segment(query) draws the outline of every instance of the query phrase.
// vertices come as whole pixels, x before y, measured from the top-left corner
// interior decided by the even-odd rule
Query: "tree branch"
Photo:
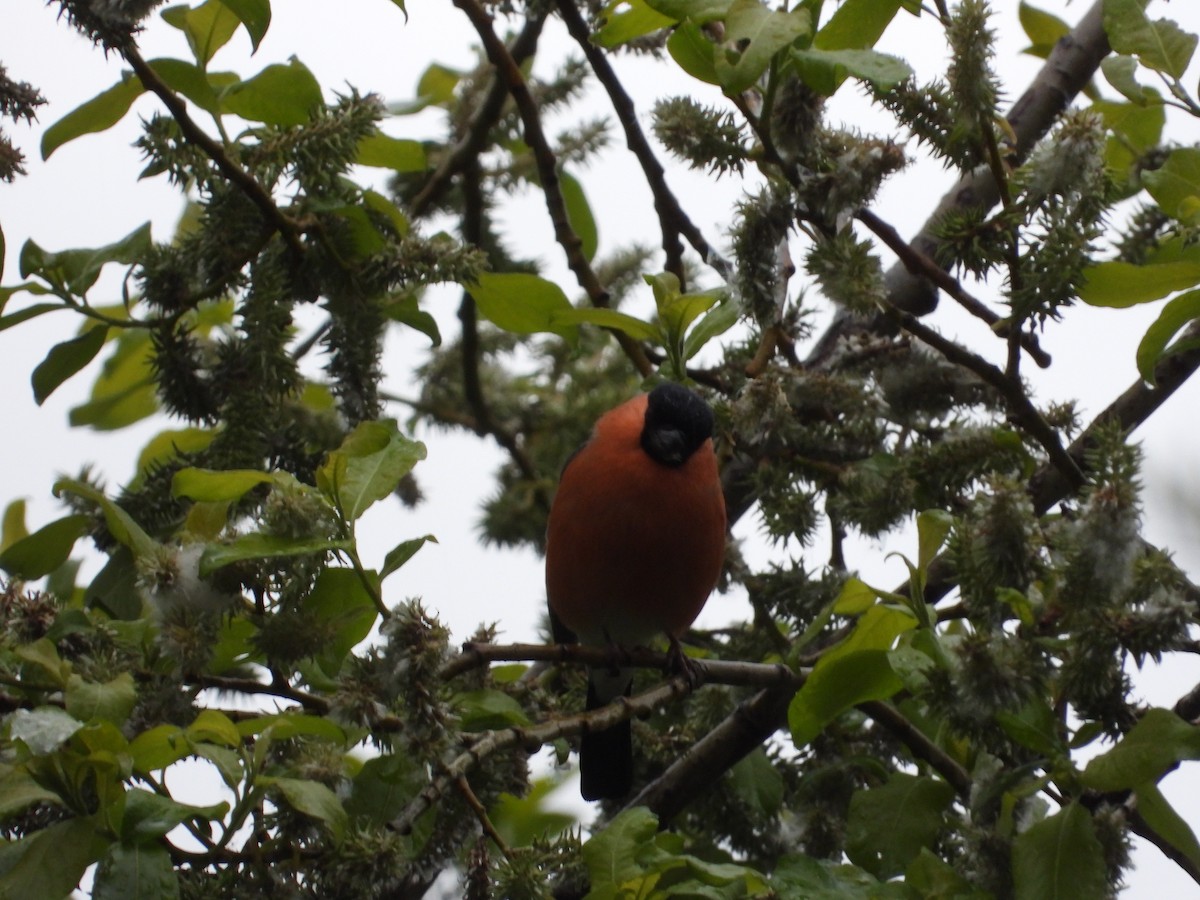
[[[225,177],[242,191],[259,209],[265,218],[281,235],[295,255],[303,255],[304,247],[300,240],[301,231],[297,224],[279,209],[268,190],[251,175],[229,157],[223,146],[208,135],[191,117],[185,104],[158,75],[131,44],[120,51],[146,89],[158,96],[179,125],[183,135],[209,157]]]
[[[538,106],[529,91],[523,74],[508,49],[495,33],[491,17],[477,0],[454,0],[455,5],[465,13],[479,35],[488,58],[505,84],[516,105],[523,123],[525,140],[533,154],[547,208],[558,242],[565,252],[568,264],[592,304],[598,307],[608,307],[609,296],[582,252],[582,242],[570,225],[556,167],[557,161],[542,128]],[[610,330],[627,356],[642,375],[648,375],[655,370],[640,344],[620,331]]]
[[[476,160],[487,144],[489,133],[500,117],[508,94],[508,86],[498,73],[493,79],[484,98],[470,118],[463,136],[446,155],[422,188],[409,204],[409,212],[415,217],[421,217],[443,196],[454,178],[469,162]],[[544,10],[530,16],[509,49],[509,54],[519,66],[535,53],[548,11]]]
[[[666,257],[665,270],[672,272],[685,284],[682,262],[682,246],[678,237],[684,236],[702,259],[727,281],[733,276],[732,265],[714,250],[684,211],[666,182],[665,171],[638,123],[636,107],[609,62],[603,50],[592,42],[589,28],[573,0],[556,0],[560,15],[570,34],[579,45],[601,84],[608,94],[614,110],[625,133],[627,146],[639,162],[653,197],[662,232],[663,249]]]
[[[1036,78],[1008,112],[1007,121],[1017,141],[1011,157],[1016,165],[1023,162],[1036,144],[1049,130],[1059,115],[1092,78],[1101,61],[1111,50],[1103,26],[1103,0],[1097,0],[1070,33],[1058,41]],[[945,195],[916,236],[909,242],[916,251],[931,259],[937,259],[940,242],[935,232],[948,212],[972,208],[988,210],[1000,202],[999,188],[990,168],[985,167],[963,176]],[[937,304],[936,288],[924,275],[910,272],[902,261],[888,271],[885,281],[890,302],[901,309],[919,316],[933,311]]]

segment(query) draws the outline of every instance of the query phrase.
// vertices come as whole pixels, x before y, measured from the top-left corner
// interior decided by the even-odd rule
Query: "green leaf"
[[[0,528],[0,554],[18,541],[28,536],[29,533],[25,523],[26,501],[23,497],[10,502],[4,511]]]
[[[222,802],[206,807],[198,807],[179,803],[170,797],[131,787],[126,790],[124,812],[121,823],[120,834],[122,841],[139,844],[156,841],[184,822],[211,820],[221,817],[229,808],[228,803]]]
[[[843,0],[830,19],[814,36],[812,46],[822,50],[869,49],[876,44],[901,7],[901,0]]]
[[[593,41],[600,46],[609,49],[675,24],[675,19],[665,16],[651,8],[645,0],[610,0],[600,15],[601,28],[593,35]]]
[[[220,115],[221,105],[218,93],[210,75],[200,66],[183,60],[168,58],[149,60],[148,64],[169,87],[212,115]],[[239,79],[234,75],[218,76],[220,80],[235,84]]]
[[[972,885],[958,870],[926,847],[918,855],[905,871],[905,883],[917,891],[918,896],[926,900],[992,900],[992,895]]]
[[[1120,55],[1111,55],[1101,60],[1101,70],[1109,84],[1131,102],[1141,106],[1153,103],[1161,104],[1161,98],[1157,91],[1141,84],[1136,80],[1137,60],[1130,56]]]
[[[140,80],[132,74],[127,74],[117,84],[76,108],[48,127],[42,136],[41,151],[43,159],[48,159],[59,147],[83,135],[105,131],[122,119],[145,89]]]
[[[1141,265],[1119,261],[1109,261],[1087,268],[1084,273],[1086,279],[1079,291],[1080,298],[1089,305],[1102,307],[1125,308],[1159,299],[1175,291],[1194,287],[1200,280],[1200,262],[1180,261]]]
[[[1144,783],[1157,781],[1173,766],[1183,760],[1200,759],[1200,730],[1167,709],[1152,708],[1146,712],[1136,725],[1109,751],[1091,760],[1081,776],[1082,783],[1087,787],[1104,792],[1131,789]]]
[[[31,379],[35,400],[39,406],[64,382],[81,370],[94,359],[106,341],[108,332],[107,325],[91,328],[79,337],[55,345],[44,360],[34,369]]]
[[[14,864],[0,875],[0,898],[62,898],[68,896],[78,885],[88,867],[99,859],[108,844],[96,831],[96,827],[90,818],[71,818],[38,831],[6,847],[6,855],[19,855]]]
[[[381,581],[404,565],[428,542],[438,543],[437,538],[430,533],[425,536],[407,540],[400,543],[387,553],[383,566],[380,571],[379,577]]]
[[[21,251],[20,268],[22,277],[37,275],[56,285],[61,285],[73,294],[82,296],[94,285],[104,265],[111,263],[131,265],[141,260],[152,246],[151,223],[146,222],[114,243],[97,248],[73,249],[55,252],[45,251],[32,241],[27,241]]]
[[[186,730],[186,737],[193,742],[211,742],[225,747],[234,748],[241,747],[242,737],[236,725],[224,714],[218,711],[206,709],[201,711],[195,720]]]
[[[420,111],[431,105],[447,107],[452,103],[456,88],[464,73],[433,62],[423,73],[417,84],[417,97],[413,100],[390,105],[389,112],[394,115],[409,115]]]
[[[767,818],[776,816],[782,807],[784,792],[783,777],[762,748],[757,748],[734,765],[729,774],[735,796],[739,797],[739,802],[746,805],[752,813]]]
[[[483,316],[502,329],[518,334],[549,333],[559,334],[573,344],[577,339],[576,326],[556,324],[555,315],[573,308],[562,289],[554,283],[535,275],[524,273],[482,273],[476,283],[466,286]]]
[[[1019,7],[1019,22],[1032,44],[1022,52],[1045,59],[1060,39],[1070,33],[1070,26],[1060,18],[1021,0]]]
[[[68,713],[80,721],[106,720],[118,726],[124,723],[132,711],[136,701],[136,692],[132,675],[128,672],[123,672],[104,684],[86,681],[78,675],[71,675],[65,693],[65,706]]]
[[[571,228],[581,241],[581,251],[589,262],[594,258],[598,247],[598,231],[596,222],[586,195],[580,182],[569,173],[562,169],[557,174],[569,224]]]
[[[318,576],[311,591],[303,599],[301,605],[303,611],[315,617],[318,622],[329,623],[332,627],[331,634],[317,660],[322,670],[331,677],[337,674],[345,658],[353,648],[368,636],[376,620],[377,611],[372,597],[355,571],[347,568],[325,568]]]
[[[421,460],[425,459],[427,451],[423,443],[412,440],[400,433],[394,420],[361,422],[344,440],[338,450],[332,451],[316,474],[317,486],[350,522],[356,521],[372,504],[391,495],[403,477]]]
[[[719,83],[715,60],[717,51],[717,47],[705,34],[701,27],[695,21],[689,20],[680,23],[673,31],[666,44],[668,52],[684,72],[705,83],[715,85]]]
[[[1054,815],[1036,824],[1014,839],[1012,864],[1015,900],[1072,900],[1076,898],[1105,896],[1107,881],[1103,850],[1095,834],[1090,814],[1077,803],[1073,802]]]
[[[417,293],[405,293],[387,302],[383,309],[385,316],[392,320],[408,326],[427,336],[430,340],[433,348],[441,346],[442,340],[436,319],[429,313],[419,308]]]
[[[360,165],[388,169],[399,172],[423,172],[428,166],[424,145],[420,141],[395,138],[380,132],[365,137],[359,142],[356,162]]]
[[[130,743],[129,752],[135,771],[146,774],[164,769],[191,754],[191,747],[182,729],[175,725],[163,724],[137,735]]]
[[[222,102],[226,110],[249,121],[287,127],[306,124],[323,101],[320,85],[309,69],[294,57],[288,64],[272,64],[250,79],[231,86],[222,93]]]
[[[395,819],[411,801],[428,783],[423,764],[406,754],[390,754],[367,760],[353,780],[349,796],[345,803],[346,811],[352,819],[366,819],[374,824],[383,825]]]
[[[141,617],[143,603],[137,584],[136,566],[131,551],[121,546],[110,558],[86,589],[84,599],[85,607],[99,607],[117,620],[132,621]]]
[[[71,663],[60,658],[55,643],[45,636],[30,643],[19,645],[14,652],[15,658],[39,671],[33,678],[29,678],[29,666],[22,665],[24,677],[33,682],[42,682],[48,680],[57,687],[64,688],[68,682],[72,669]]]
[[[730,46],[716,56],[716,68],[719,80],[726,94],[735,96],[753,85],[766,70],[775,54],[798,39],[811,34],[811,23],[807,10],[800,8],[787,12],[772,9],[758,0],[734,0],[726,16],[726,41]]]
[[[638,858],[639,851],[653,842],[658,829],[658,818],[647,807],[635,807],[623,811],[601,831],[593,836],[583,845],[582,856],[589,873],[592,891],[600,896],[619,897],[615,889],[641,874]]]
[[[706,312],[689,332],[685,340],[683,351],[684,359],[688,360],[695,356],[708,342],[729,330],[738,320],[740,313],[738,305],[727,296],[719,300],[717,304]]]
[[[19,709],[13,712],[8,721],[8,737],[13,741],[22,741],[34,756],[43,756],[54,752],[85,725],[59,707],[43,706],[33,710]]]
[[[460,726],[463,731],[470,732],[528,725],[530,721],[524,710],[514,698],[498,690],[486,689],[456,694],[453,699],[454,706],[460,718]]]
[[[1145,171],[1142,175],[1142,180],[1147,190],[1166,214],[1182,222],[1189,223],[1200,222],[1200,147],[1180,147],[1171,151],[1163,165],[1154,170]]]
[[[926,571],[943,546],[954,524],[953,516],[944,510],[933,509],[920,512],[916,518],[919,543],[918,564],[922,571]]]
[[[307,537],[297,538],[257,533],[250,533],[223,544],[211,544],[206,546],[201,556],[198,569],[201,577],[206,578],[218,569],[236,562],[251,559],[268,559],[311,554],[320,554],[351,548],[352,542],[348,540],[332,540],[320,537]]]
[[[664,16],[675,21],[688,20],[699,25],[707,24],[725,17],[733,0],[646,0],[647,6]]]
[[[132,517],[108,498],[98,489],[92,485],[71,479],[60,479],[53,487],[54,496],[60,496],[64,493],[70,493],[90,501],[99,507],[103,514],[109,531],[115,540],[129,549],[139,558],[146,558],[155,554],[160,545],[146,534]]]
[[[889,878],[901,873],[920,853],[924,847],[933,845],[945,822],[945,812],[955,798],[955,791],[948,783],[937,779],[893,772],[884,786],[855,792],[851,798],[846,825],[846,853],[851,861],[880,878]]]
[[[771,884],[778,896],[808,900],[911,900],[912,894],[903,884],[882,884],[873,876],[858,867],[797,855],[783,858],[772,872]],[[952,900],[964,900],[956,895]]]
[[[878,595],[877,591],[856,577],[851,576],[844,582],[834,603],[833,612],[843,616],[858,616],[864,613],[873,606]]]
[[[826,50],[811,48],[804,50],[792,49],[791,58],[802,81],[822,96],[831,96],[849,76],[881,88],[890,88],[908,79],[913,73],[908,64],[899,58],[873,50]]]
[[[0,781],[0,817],[8,821],[13,816],[36,804],[62,805],[62,800],[58,794],[42,786],[27,772],[20,768],[7,767]]]
[[[96,868],[91,896],[92,900],[174,900],[180,896],[178,877],[171,857],[165,847],[154,844],[127,844],[115,843],[110,845]]]
[[[209,0],[193,9],[185,5],[172,7],[163,11],[161,15],[164,21],[183,32],[197,62],[204,68],[219,49],[229,41],[240,23],[238,17],[230,6],[216,0]]]
[[[788,714],[789,727],[796,747],[800,748],[812,741],[827,725],[842,713],[861,702],[886,699],[894,695],[904,687],[903,682],[890,666],[887,649],[858,651],[835,659],[827,666],[820,663],[790,703]]]
[[[69,308],[61,303],[40,303],[11,314],[0,317],[0,332],[34,318],[50,312]]]
[[[333,791],[322,783],[293,778],[275,777],[263,777],[258,780],[265,786],[275,787],[292,808],[323,823],[336,843],[340,843],[346,827],[348,818],[345,810]]]
[[[120,429],[151,415],[159,410],[153,370],[153,351],[148,333],[125,331],[118,339],[113,353],[104,361],[100,376],[94,382],[89,401],[72,408],[68,414],[71,426],[87,426],[103,431]]]
[[[235,14],[247,32],[251,40],[253,51],[257,50],[270,25],[271,19],[271,10],[269,0],[219,0],[222,4]]]
[[[1137,811],[1154,832],[1186,857],[1195,867],[1200,868],[1200,845],[1193,830],[1164,797],[1155,784],[1147,783],[1136,787]]]
[[[258,470],[211,470],[189,467],[177,471],[172,479],[172,495],[205,502],[234,501],[241,499],[248,492],[261,484],[270,483],[274,480],[272,475]]]
[[[76,541],[87,533],[90,526],[90,516],[78,514],[68,516],[44,526],[34,533],[14,541],[0,555],[0,567],[14,577],[30,581],[40,578],[56,570],[67,561]]]
[[[610,309],[589,307],[579,308],[573,307],[553,314],[553,321],[556,326],[562,327],[589,324],[620,331],[637,340],[653,340],[658,337],[658,330],[656,326],[625,313]]]
[[[1165,355],[1168,342],[1182,329],[1191,322],[1200,317],[1200,290],[1193,290],[1180,295],[1165,304],[1159,316],[1146,332],[1138,346],[1136,357],[1138,370],[1146,382],[1152,386],[1156,383],[1154,372],[1158,363]]]
[[[1182,78],[1190,62],[1197,45],[1197,36],[1184,31],[1173,21],[1165,19],[1151,21],[1146,15],[1140,0],[1104,0],[1104,27],[1113,51],[1119,54],[1136,55],[1144,66],[1177,78]]]

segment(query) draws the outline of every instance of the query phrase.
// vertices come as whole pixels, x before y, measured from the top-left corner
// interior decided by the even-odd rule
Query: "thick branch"
[[[1072,31],[1058,42],[1033,82],[1011,108],[1007,120],[1016,141],[1012,160],[1017,164],[1023,162],[1036,144],[1049,130],[1059,115],[1092,78],[1101,61],[1111,51],[1103,27],[1103,0],[1097,0]],[[919,232],[909,243],[920,253],[932,259],[938,258],[939,241],[935,231],[948,212],[972,208],[987,210],[999,203],[999,188],[989,168],[984,168],[964,176],[946,194]],[[922,275],[911,273],[901,261],[886,274],[889,302],[918,316],[933,311],[937,304],[936,287]]]

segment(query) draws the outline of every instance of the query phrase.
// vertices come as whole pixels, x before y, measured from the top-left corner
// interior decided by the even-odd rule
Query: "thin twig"
[[[467,804],[475,814],[484,832],[507,859],[512,857],[510,849],[491,821],[486,809],[471,787],[465,775],[458,775],[454,780],[455,785],[464,798]]]
[[[557,161],[542,127],[538,106],[531,94],[524,76],[508,49],[492,28],[492,18],[477,0],[454,0],[456,6],[462,10],[475,28],[482,42],[488,58],[505,84],[516,105],[522,121],[525,141],[533,154],[543,195],[556,238],[578,283],[595,307],[609,306],[609,296],[582,251],[582,241],[570,225],[557,171]],[[642,376],[650,375],[655,369],[639,343],[621,332],[612,329],[615,339]]]
[[[408,206],[410,214],[414,217],[421,217],[436,203],[450,186],[454,178],[471,160],[477,163],[479,155],[487,145],[489,133],[499,119],[508,95],[508,86],[498,74],[493,80],[482,100],[470,118],[460,140],[446,155]],[[509,53],[519,66],[534,54],[549,9],[531,15],[509,49]]]
[[[537,726],[508,728],[503,730],[486,732],[467,749],[446,766],[388,827],[402,834],[409,833],[418,818],[435,804],[451,784],[493,754],[516,745],[531,751],[560,738],[570,737],[591,731],[601,731],[636,715],[648,715],[662,705],[691,692],[701,680],[679,675],[631,699],[625,698],[594,711],[556,718]]]
[[[855,216],[894,252],[908,271],[915,275],[925,276],[972,315],[982,320],[1000,336],[1008,338],[1015,330],[1019,335],[1020,344],[1042,369],[1051,365],[1051,357],[1041,348],[1035,336],[1015,328],[962,287],[961,283],[930,258],[904,239],[894,227],[866,208],[861,208]]]
[[[557,7],[569,33],[579,45],[601,84],[609,95],[610,101],[625,134],[627,146],[639,162],[653,197],[661,228],[666,270],[675,273],[683,285],[682,250],[678,237],[683,236],[704,261],[728,281],[733,273],[732,264],[715,251],[684,211],[666,182],[665,171],[639,124],[635,105],[604,53],[592,40],[588,26],[573,0],[557,0]]]
[[[893,307],[884,311],[905,331],[937,350],[949,361],[969,370],[993,387],[1004,397],[1015,420],[1022,425],[1046,452],[1052,464],[1068,481],[1073,489],[1082,487],[1086,479],[1076,459],[1064,449],[1057,434],[1041,415],[1029,399],[1020,383],[1007,377],[1004,372],[981,357],[942,335],[934,329],[925,325],[914,315]]]
[[[449,660],[438,672],[439,681],[446,681],[473,670],[499,662],[523,661],[583,664],[611,668],[622,667],[668,670],[672,661],[669,654],[644,648],[590,647],[574,644],[510,644],[504,645],[470,642],[463,645],[460,655]],[[754,686],[761,687],[784,684],[798,684],[798,675],[782,664],[767,664],[692,658],[688,659],[689,665],[700,672],[705,682],[737,686]]]
[[[241,190],[260,210],[266,219],[281,235],[295,255],[303,255],[304,247],[300,239],[301,231],[297,224],[280,210],[267,189],[255,178],[230,158],[223,146],[208,135],[191,117],[185,104],[141,56],[134,46],[123,47],[121,52],[147,90],[157,95],[177,122],[183,135],[208,156],[227,179]]]

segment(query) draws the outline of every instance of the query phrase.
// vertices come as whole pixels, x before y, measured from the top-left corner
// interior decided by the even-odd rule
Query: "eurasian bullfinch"
[[[615,408],[600,418],[590,439],[565,465],[549,516],[546,549],[546,587],[555,640],[595,646],[640,646],[662,634],[674,645],[697,617],[719,578],[726,542],[726,513],[712,440],[714,417],[705,400],[678,384],[666,383]],[[605,731],[583,733],[580,752],[581,794],[588,800],[623,797],[632,787],[632,736],[628,719]],[[630,692],[633,670],[589,669],[587,709],[596,709]]]

